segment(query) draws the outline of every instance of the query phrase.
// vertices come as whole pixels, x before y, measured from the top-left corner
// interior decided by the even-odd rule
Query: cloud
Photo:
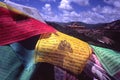
[[[42,6],[42,9],[47,11],[51,11],[51,5],[49,4],[45,4],[43,8]]]
[[[79,21],[80,16],[79,13],[78,13],[74,11],[63,11],[63,13],[59,16],[61,17],[61,21],[64,22],[75,21]]]
[[[42,7],[42,11],[41,16],[42,16],[44,20],[49,21],[54,21],[58,22],[59,20],[59,19],[58,15],[54,14],[54,11],[53,13],[52,8],[50,4],[46,4]]]
[[[108,6],[100,7],[102,6],[98,6],[93,8],[92,9],[87,11],[83,11],[78,13],[73,10],[71,11],[66,11],[64,10],[60,17],[61,17],[61,21],[64,22],[75,21],[79,21],[87,23],[92,23],[96,24],[97,23],[101,23],[110,22],[116,20],[120,18],[120,10],[119,10],[116,8],[115,8]]]
[[[71,2],[73,2],[77,4],[80,1],[86,1],[88,0],[62,0],[60,3],[59,7],[61,11],[61,12],[58,13],[60,14],[54,14],[54,12],[53,12],[50,4],[45,4],[43,8],[41,9],[44,11],[42,15],[43,16],[45,20],[49,21],[64,22],[79,21],[92,24],[93,22],[93,24],[100,23],[110,22],[115,20],[120,19],[120,8],[113,6],[107,5],[109,6],[101,6],[99,5],[88,10],[79,12],[75,11],[73,7],[71,6]],[[89,5],[89,4],[89,0],[88,1],[88,2],[87,2],[83,5]],[[111,2],[110,2],[106,4],[111,4]],[[79,4],[80,6],[80,3]]]
[[[59,22],[60,20],[61,19],[57,16],[59,15],[54,15],[54,17],[41,13],[41,17],[42,16],[44,20],[48,21]]]
[[[71,11],[63,10],[63,11],[60,15],[59,13],[59,17],[58,15],[51,16],[47,15],[45,19],[49,21],[64,22],[79,21],[92,24],[93,22],[93,24],[100,23],[110,22],[115,20],[120,19],[120,10],[116,9],[117,8],[113,8],[109,6],[100,7],[102,6],[98,6],[93,8],[92,9],[87,11],[77,12],[73,10]]]
[[[90,10],[81,12],[77,12],[73,10],[71,11],[63,11],[63,13],[59,16],[63,19],[60,20],[63,22],[75,21],[79,21],[87,23],[98,23],[104,21],[105,18],[104,15],[101,14],[97,12]]]
[[[89,0],[61,0],[60,5],[58,7],[61,9],[68,10],[72,10],[73,8],[71,5],[71,3],[73,3],[77,4],[81,6],[84,6],[89,5]]]
[[[80,5],[80,6],[84,6],[89,5],[89,0],[71,0],[71,2],[73,2]]]
[[[105,6],[101,7],[102,6],[98,6],[92,9],[94,12],[101,13],[104,15],[104,14],[111,15],[109,14],[113,15],[120,16],[120,9],[118,8],[113,7],[109,6]]]
[[[120,8],[120,0],[104,0],[105,3],[112,5],[115,7],[116,7]]]
[[[80,12],[78,13],[72,10],[73,11],[66,11],[64,10],[59,16],[57,15],[52,16],[54,17],[47,15],[43,14],[45,15],[43,15],[45,19],[45,20],[50,21],[62,22],[66,22],[79,21],[87,23],[98,23],[104,21],[105,17],[102,15],[96,12],[92,11],[86,11]]]
[[[60,5],[58,7],[61,9],[68,10],[72,10],[73,9],[71,5],[70,6],[70,1],[68,0],[61,0]]]
[[[51,5],[49,4],[45,4],[43,8],[42,6],[43,13],[46,15],[50,16],[54,16],[54,13],[52,12]]]
[[[110,6],[106,6],[100,7],[102,6],[98,6],[96,7],[95,7],[91,10],[94,12],[99,13],[97,14],[102,14],[104,16],[104,20],[100,22],[110,22],[116,20],[120,18],[120,8]],[[99,19],[98,18],[98,20],[99,20]]]
[[[80,21],[81,20],[80,17],[80,13],[78,13],[75,11],[74,11],[73,7],[75,7],[70,4],[73,3],[77,4],[81,6],[84,6],[89,5],[89,0],[61,0],[60,5],[58,7],[62,12],[63,13],[59,16],[62,17],[61,21],[63,22],[76,21]]]

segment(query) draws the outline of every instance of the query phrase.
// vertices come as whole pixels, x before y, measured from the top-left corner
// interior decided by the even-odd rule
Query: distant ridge
[[[93,24],[89,24],[82,22],[70,22],[66,23],[58,22],[53,22],[55,23],[61,25],[59,26],[68,27],[69,25],[73,25],[75,23],[80,26],[83,26],[88,29],[115,29],[113,30],[118,29],[120,29],[120,20],[118,20],[108,23],[103,23]]]
[[[56,29],[62,32],[75,37],[87,42],[90,44],[91,44],[103,47],[108,48],[115,50],[120,51],[120,20],[118,20],[108,23],[92,24],[88,24],[80,22],[73,22],[67,23],[51,22],[45,22],[48,24],[52,26]],[[82,26],[82,28],[77,28],[73,26],[74,27],[71,27],[69,26],[74,24],[76,24],[77,27]]]

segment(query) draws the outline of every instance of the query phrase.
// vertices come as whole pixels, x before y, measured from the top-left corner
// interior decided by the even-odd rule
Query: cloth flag
[[[110,75],[113,77],[117,76],[118,78],[117,74],[120,73],[120,53],[116,51],[109,49],[96,46],[91,45],[91,46],[94,50],[93,49],[94,52],[97,56],[99,60],[105,69],[108,73]],[[116,79],[119,80],[120,80],[120,76],[119,78]]]
[[[0,2],[0,45],[10,44],[11,43],[22,40],[29,38],[33,36],[45,33],[49,33],[57,31],[56,30],[50,26],[46,24],[35,19],[30,17],[18,10],[12,7],[7,5],[4,3]]]
[[[92,51],[89,45],[85,42],[71,36],[65,34],[58,31],[55,33],[49,34],[45,34],[41,35],[41,36],[36,45],[36,55],[35,53],[36,62],[45,62],[50,63],[63,68],[72,72],[76,74],[79,74],[83,69],[92,52]]]
[[[44,23],[46,22],[42,19],[42,18],[39,12],[36,8],[26,6],[19,4],[13,2],[9,0],[5,0],[4,2],[8,5],[14,8],[15,8],[20,11],[28,15],[29,16],[34,18]]]

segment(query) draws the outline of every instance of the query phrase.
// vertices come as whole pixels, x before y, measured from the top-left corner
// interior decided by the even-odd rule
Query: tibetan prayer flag
[[[99,47],[91,45],[94,50],[94,52],[97,56],[99,60],[107,72],[112,76],[113,76],[119,72],[120,70],[120,53],[110,49]]]
[[[0,45],[3,45],[11,43],[22,40],[29,38],[33,36],[45,33],[49,33],[57,31],[56,30],[50,26],[44,23],[30,17],[18,10],[12,7],[7,5],[4,3],[0,2]]]
[[[42,34],[41,37],[38,41],[36,47],[36,52],[35,56],[36,62],[45,62],[50,63],[57,66],[61,67],[74,73],[77,74],[81,73],[84,67],[92,52],[92,51],[89,45],[85,42],[73,37],[57,31],[56,33],[46,34]]]
[[[13,2],[8,0],[3,1],[8,5],[14,8],[15,8],[20,11],[28,15],[29,16],[34,18],[44,23],[46,22],[42,19],[42,18],[39,12],[36,8],[26,6],[19,4]]]

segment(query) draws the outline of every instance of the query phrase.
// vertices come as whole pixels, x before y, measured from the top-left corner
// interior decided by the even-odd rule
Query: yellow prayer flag
[[[70,71],[76,74],[77,74],[81,73],[86,63],[92,52],[91,48],[90,47],[87,43],[83,41],[73,37],[60,32],[55,32],[57,33],[47,34],[42,34],[41,37],[38,41],[36,47],[36,52],[35,56],[36,62],[45,62],[50,63],[57,66],[61,67]]]

